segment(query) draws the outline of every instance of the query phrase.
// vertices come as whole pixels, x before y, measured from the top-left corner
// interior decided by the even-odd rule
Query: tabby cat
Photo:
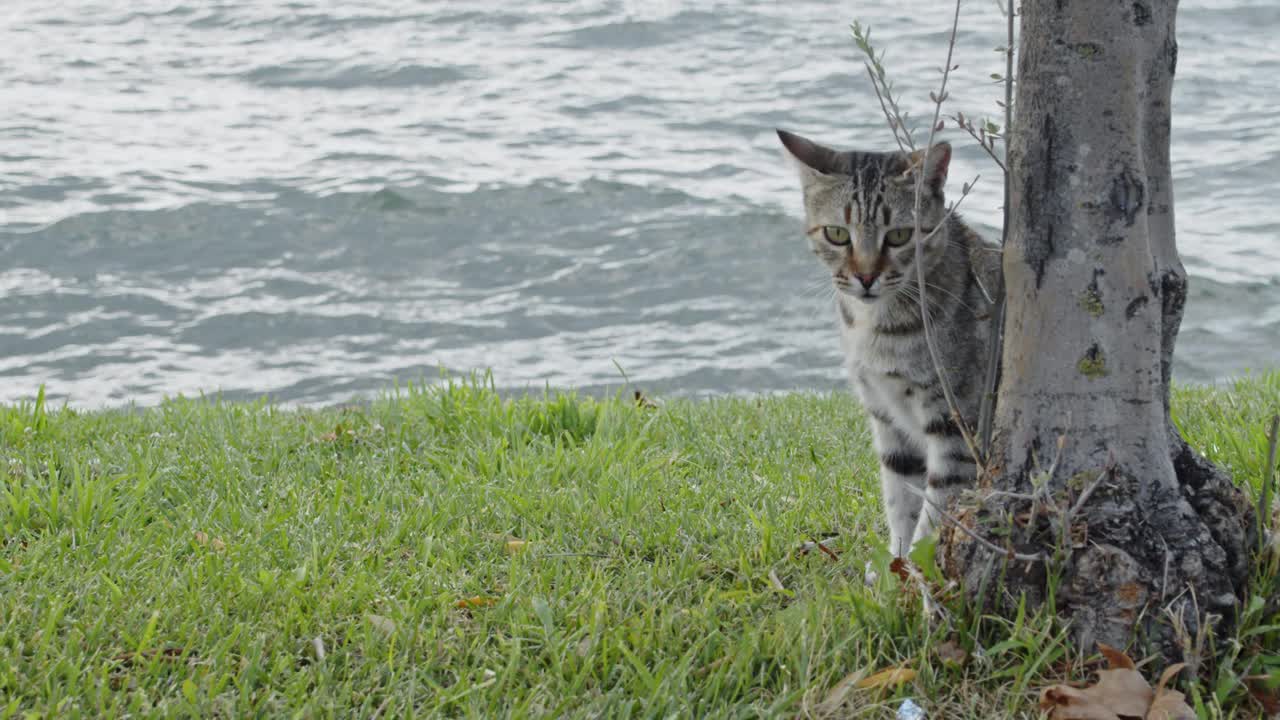
[[[922,247],[926,300],[942,367],[956,397],[961,415],[971,429],[977,417],[985,372],[985,346],[1000,263],[998,248],[987,244],[955,215],[947,216],[943,189],[952,152],[948,143],[935,144],[928,153],[836,151],[779,129],[778,136],[798,167],[803,191],[808,243],[832,275],[844,354],[853,386],[870,419],[874,445],[879,457],[882,495],[889,528],[890,550],[904,556],[917,541],[931,533],[949,499],[976,479],[976,465],[951,414],[926,344],[919,302],[913,221],[916,173],[924,173],[921,209],[922,238],[941,223],[942,227]],[[925,499],[907,487],[923,488]]]

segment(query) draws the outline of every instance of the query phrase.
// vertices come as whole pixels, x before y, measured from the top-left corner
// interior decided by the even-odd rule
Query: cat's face
[[[951,154],[949,144],[935,144],[926,159],[920,151],[911,156],[901,153],[837,152],[785,131],[777,131],[784,146],[797,163],[803,186],[807,236],[812,249],[831,272],[837,291],[869,305],[895,296],[900,290],[916,288],[916,238],[913,232],[916,172],[925,173],[921,204],[921,237],[926,236],[946,215],[943,187]],[[926,280],[944,252],[947,234],[940,230],[922,246]]]

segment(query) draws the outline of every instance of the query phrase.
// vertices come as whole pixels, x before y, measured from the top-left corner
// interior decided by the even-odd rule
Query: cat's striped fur
[[[935,367],[928,353],[919,306],[913,227],[915,172],[925,173],[920,223],[925,233],[942,223],[943,227],[923,247],[925,287],[932,328],[945,373],[970,428],[977,417],[985,370],[985,345],[999,267],[999,249],[987,244],[954,215],[947,217],[943,189],[952,149],[946,144],[935,145],[929,154],[837,152],[790,133],[778,131],[784,146],[797,163],[802,182],[808,240],[812,250],[832,273],[843,349],[854,388],[870,418],[874,445],[879,457],[883,500],[890,533],[890,550],[904,556],[914,543],[931,532],[938,520],[936,510],[975,480],[976,464],[950,414]],[[905,484],[923,488],[929,502],[905,488]]]

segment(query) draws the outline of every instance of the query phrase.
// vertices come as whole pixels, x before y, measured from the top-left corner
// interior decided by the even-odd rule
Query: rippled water
[[[563,2],[132,1],[58,3],[6,0],[0,21],[0,402],[31,396],[45,382],[50,395],[83,406],[156,402],[166,395],[211,392],[311,403],[339,402],[402,382],[492,368],[498,386],[615,387],[625,375],[653,390],[694,394],[836,388],[842,383],[834,321],[819,269],[798,236],[799,193],[771,130],[780,125],[842,146],[885,147],[890,141],[846,30],[854,15],[873,26],[900,88],[921,114],[942,55],[949,15],[944,4],[863,3],[567,0]],[[1194,282],[1176,373],[1185,380],[1210,380],[1277,364],[1280,335],[1280,203],[1276,203],[1280,59],[1272,38],[1280,13],[1273,0],[1182,2],[1173,148],[1180,246]],[[963,18],[953,108],[974,115],[997,112],[989,73],[1000,71],[1001,20],[992,3],[971,3]],[[998,225],[998,171],[955,133],[954,179],[983,175],[967,206],[968,219],[991,234]]]

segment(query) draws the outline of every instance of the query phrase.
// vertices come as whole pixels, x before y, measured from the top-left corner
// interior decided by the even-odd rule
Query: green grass
[[[0,529],[0,717],[150,716],[287,717],[733,717],[819,715],[890,717],[903,696],[915,697],[933,718],[1036,717],[1035,691],[1078,670],[1058,623],[1049,617],[981,618],[956,608],[965,630],[953,636],[926,628],[917,596],[884,569],[877,480],[866,425],[853,401],[842,395],[667,402],[660,409],[564,396],[510,401],[475,383],[405,393],[364,407],[313,411],[184,399],[146,411],[85,413],[33,404],[0,408]],[[1265,460],[1265,420],[1280,407],[1280,373],[1221,389],[1181,389],[1177,415],[1193,443],[1256,490]],[[1237,678],[1280,667],[1275,609],[1257,601],[1226,660],[1197,689],[1206,713],[1255,713]],[[843,677],[901,663],[919,671],[915,681],[887,691],[850,690],[840,706],[821,704]],[[960,666],[943,664],[935,650],[947,640],[986,651]],[[831,536],[839,561],[820,551],[797,552],[806,541]],[[862,582],[868,559],[883,569],[874,588]]]

